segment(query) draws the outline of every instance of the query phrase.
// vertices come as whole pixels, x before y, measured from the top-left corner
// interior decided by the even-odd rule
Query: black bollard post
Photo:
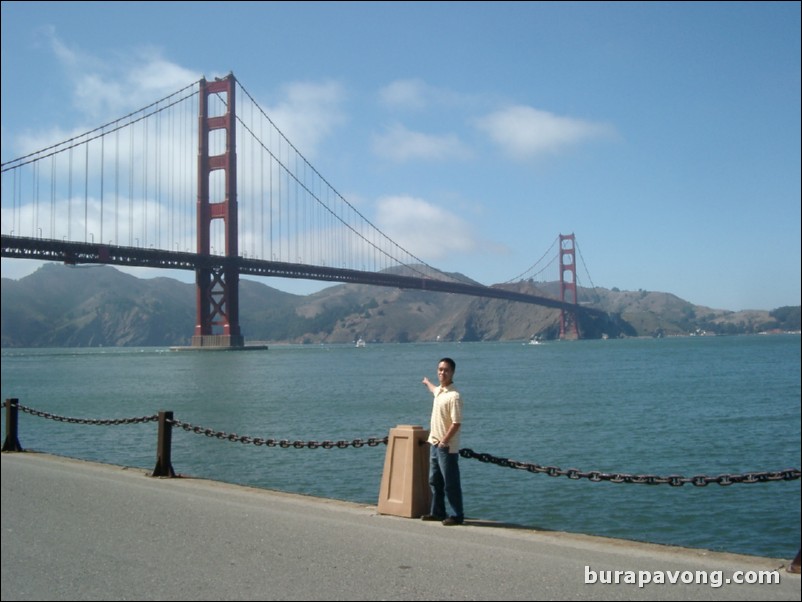
[[[24,451],[21,446],[18,440],[18,398],[5,399],[6,413],[6,436],[2,448],[2,452],[19,452]]]
[[[158,415],[158,420],[159,424],[158,429],[157,456],[157,461],[152,476],[157,477],[169,477],[171,478],[176,476],[171,463],[171,440],[173,411],[160,411]]]
[[[802,571],[802,563],[801,559],[802,553],[802,548],[797,554],[795,558],[792,562],[787,569],[787,572],[795,574],[800,574]]]

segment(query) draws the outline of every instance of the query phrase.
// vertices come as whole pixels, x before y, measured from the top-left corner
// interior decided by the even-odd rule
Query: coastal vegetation
[[[560,311],[528,304],[450,294],[349,284],[335,285],[308,296],[292,295],[254,281],[240,280],[240,323],[246,340],[280,343],[350,343],[360,338],[372,342],[469,341],[552,339],[559,337]],[[169,278],[140,279],[108,266],[70,266],[47,264],[21,280],[2,279],[2,347],[172,346],[189,344],[195,321],[195,286]],[[800,330],[800,306],[793,306],[764,310],[727,311],[695,305],[669,293],[579,288],[578,302],[606,310],[612,318],[604,324],[579,324],[585,338],[644,336],[686,336],[770,333]],[[530,294],[559,298],[559,284],[524,281],[503,286]]]

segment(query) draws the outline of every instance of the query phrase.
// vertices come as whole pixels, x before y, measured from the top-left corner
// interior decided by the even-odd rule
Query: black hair
[[[443,357],[438,363],[444,362],[448,364],[451,367],[452,371],[456,371],[456,364],[454,360],[449,357]]]

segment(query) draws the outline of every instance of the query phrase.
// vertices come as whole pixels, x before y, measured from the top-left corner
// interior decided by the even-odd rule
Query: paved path
[[[154,479],[143,470],[91,463],[34,453],[2,453],[2,600],[25,600],[800,600],[800,576],[785,571],[790,559],[776,560],[526,529],[474,520],[456,528],[378,513],[374,507],[186,478]],[[628,571],[636,579],[679,571],[680,579],[705,575],[709,583],[645,585],[622,583],[615,585],[597,583],[608,571]],[[776,571],[781,583],[770,585],[710,584],[714,579],[732,579],[740,571],[757,578],[761,571]],[[598,578],[595,584],[585,583],[586,576]]]

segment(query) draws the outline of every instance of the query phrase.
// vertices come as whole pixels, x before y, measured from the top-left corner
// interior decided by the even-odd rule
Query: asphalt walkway
[[[457,528],[377,513],[376,507],[289,494],[189,478],[151,478],[146,471],[26,452],[2,453],[2,600],[15,600],[800,600],[800,576],[785,571],[791,559],[768,559],[529,529],[472,520]],[[774,578],[773,584],[741,584],[734,581]]]

